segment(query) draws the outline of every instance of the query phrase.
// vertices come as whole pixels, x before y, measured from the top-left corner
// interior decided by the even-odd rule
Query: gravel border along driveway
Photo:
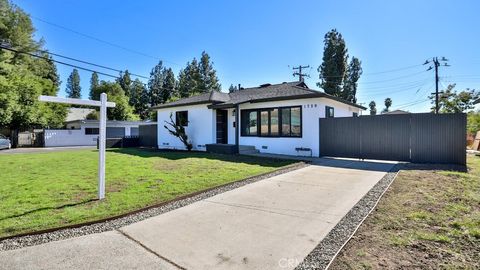
[[[187,198],[172,201],[157,207],[152,208],[123,217],[93,224],[79,227],[63,229],[45,233],[16,237],[0,240],[0,251],[11,250],[29,246],[37,245],[53,241],[61,240],[84,235],[103,232],[117,229],[124,226],[141,221],[145,219],[165,213],[173,210],[193,203],[237,188],[245,185],[265,179],[305,167],[310,165],[303,162],[299,162],[266,174],[252,177],[205,191]]]
[[[350,239],[372,210],[373,210],[384,193],[388,188],[395,178],[402,165],[398,163],[353,207],[327,235],[294,270],[319,269],[327,269],[330,263],[332,262],[343,247]]]

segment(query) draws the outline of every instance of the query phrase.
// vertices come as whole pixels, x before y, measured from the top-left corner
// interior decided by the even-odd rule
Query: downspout
[[[236,154],[239,154],[239,125],[240,127],[239,118],[239,112],[240,114],[239,108],[239,104],[236,104],[235,111],[235,150]]]

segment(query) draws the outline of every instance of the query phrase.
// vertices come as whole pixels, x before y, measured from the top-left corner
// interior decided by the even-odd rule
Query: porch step
[[[239,154],[254,154],[259,153],[259,150],[256,149],[255,146],[243,145],[239,145]]]

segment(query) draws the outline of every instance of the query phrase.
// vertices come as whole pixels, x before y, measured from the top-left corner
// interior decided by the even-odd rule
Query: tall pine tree
[[[178,95],[180,98],[184,98],[189,97],[190,87],[190,85],[187,73],[187,68],[184,68],[186,69],[182,69],[179,71],[177,89]],[[189,64],[187,62],[187,67],[188,67]]]
[[[164,78],[163,77],[163,63],[161,60],[152,70],[150,74],[150,78],[148,82],[148,86],[150,97],[150,104],[153,106],[164,103],[163,102],[162,91]]]
[[[164,68],[162,72],[163,76],[163,82],[161,95],[163,103],[170,101],[171,98],[175,96],[176,81],[175,76],[171,68]]]
[[[200,79],[198,84],[199,92],[202,93],[213,91],[221,91],[221,86],[218,79],[216,75],[216,71],[213,67],[213,62],[210,62],[210,56],[203,50],[199,64],[199,71]]]
[[[81,94],[80,77],[77,69],[73,69],[72,73],[70,75],[67,80],[66,89],[67,97],[72,98],[81,98]]]
[[[346,72],[344,80],[344,85],[342,93],[342,98],[347,101],[351,102],[356,103],[357,99],[356,97],[358,82],[359,79],[362,74],[361,62],[358,58],[354,57],[352,57],[352,58]]]
[[[134,79],[136,80],[132,83],[130,102],[130,104],[133,106],[135,114],[139,115],[141,119],[146,119],[148,116],[148,109],[150,105],[150,100],[148,91],[144,84],[138,79]]]
[[[221,91],[221,86],[218,78],[216,74],[216,71],[213,67],[213,62],[210,61],[210,56],[204,51],[199,62],[195,57],[191,62],[187,62],[186,67],[179,72],[178,79],[178,85],[177,90],[178,96],[182,98],[187,97],[198,94],[206,93],[212,91]]]
[[[130,97],[131,87],[132,81],[130,77],[130,74],[128,70],[125,70],[125,72],[120,72],[119,76],[116,81],[121,87],[124,91],[126,96],[129,97]]]
[[[324,48],[323,61],[318,70],[320,74],[319,77],[322,81],[316,84],[320,87],[323,88],[326,93],[337,97],[341,97],[343,82],[347,69],[348,52],[345,41],[340,33],[335,29],[333,29],[326,33],[324,41]]]
[[[89,99],[93,100],[99,98],[95,98],[95,90],[97,86],[98,88],[99,82],[98,74],[95,72],[93,72],[90,80]]]

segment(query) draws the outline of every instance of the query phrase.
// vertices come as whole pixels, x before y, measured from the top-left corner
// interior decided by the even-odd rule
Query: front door
[[[216,113],[216,143],[221,144],[227,144],[228,142],[228,121],[227,123],[228,117],[228,111],[226,110],[217,110]]]

